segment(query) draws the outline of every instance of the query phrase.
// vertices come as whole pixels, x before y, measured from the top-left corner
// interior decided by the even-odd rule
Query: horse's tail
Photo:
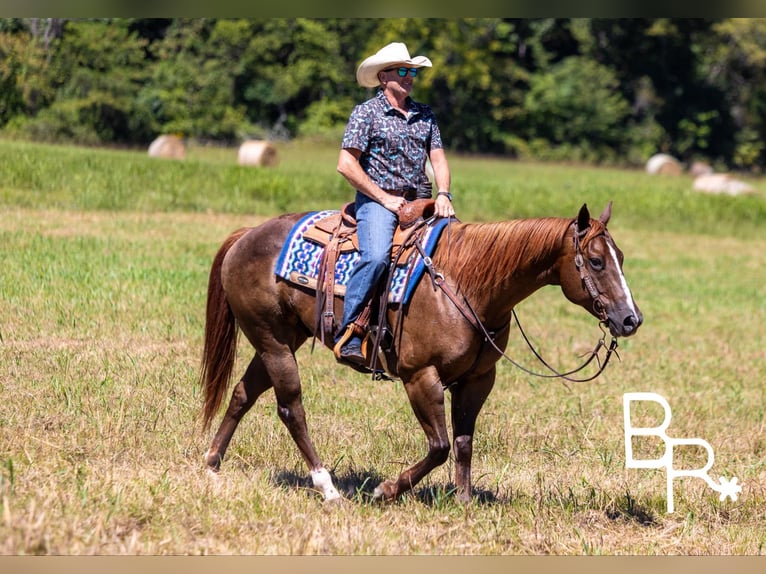
[[[221,274],[224,257],[232,246],[249,228],[241,228],[230,235],[221,246],[214,258],[209,277],[206,311],[205,335],[200,377],[200,382],[204,396],[202,415],[203,419],[203,430],[207,430],[220,407],[229,383],[235,362],[238,330],[235,318],[227,299],[222,285]]]

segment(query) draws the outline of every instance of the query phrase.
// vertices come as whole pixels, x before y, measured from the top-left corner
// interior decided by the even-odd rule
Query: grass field
[[[620,356],[596,382],[569,385],[533,378],[501,362],[497,384],[480,417],[474,448],[474,502],[464,507],[452,497],[452,462],[448,462],[397,503],[380,506],[369,501],[373,487],[423,456],[426,442],[398,382],[378,382],[336,365],[329,350],[299,352],[310,431],[345,498],[341,505],[323,505],[268,393],[258,402],[237,430],[218,482],[207,478],[202,460],[212,434],[200,432],[198,375],[208,270],[215,251],[229,231],[283,211],[337,207],[352,195],[335,171],[335,150],[283,143],[279,167],[269,170],[239,168],[232,150],[192,149],[186,162],[151,160],[142,152],[90,150],[0,141],[0,268],[0,554],[763,554],[766,543],[766,232],[766,180],[750,179],[760,193],[750,197],[719,197],[692,193],[690,178],[656,178],[637,171],[521,163],[485,158],[451,157],[456,208],[464,222],[528,216],[573,216],[584,201],[598,214],[607,200],[615,200],[610,230],[626,256],[625,273],[646,320],[636,337],[620,342]],[[736,502],[724,501],[700,479],[686,478],[675,481],[675,513],[666,514],[665,471],[625,468],[622,395],[634,391],[655,391],[669,400],[673,413],[669,436],[705,438],[716,452],[711,478],[737,476],[744,489]],[[525,328],[547,357],[563,367],[574,365],[600,334],[592,318],[565,301],[556,288],[545,288],[517,308]],[[702,467],[704,455],[691,448],[678,453],[677,466]],[[532,367],[532,357],[515,336],[508,353]],[[252,352],[240,342],[239,373]],[[641,444],[647,455],[659,445]]]

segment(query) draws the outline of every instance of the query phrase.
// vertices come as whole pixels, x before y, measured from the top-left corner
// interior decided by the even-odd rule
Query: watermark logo
[[[667,513],[674,513],[673,483],[674,479],[680,477],[694,477],[702,479],[714,490],[720,494],[719,500],[724,501],[728,496],[735,502],[743,487],[738,484],[737,476],[728,481],[722,476],[717,483],[712,480],[708,473],[714,462],[714,454],[712,448],[708,442],[699,438],[672,438],[667,435],[666,431],[670,423],[671,415],[671,407],[665,398],[658,394],[650,392],[635,392],[623,394],[623,402],[625,442],[626,468],[647,468],[654,469],[665,468],[667,475]],[[640,401],[650,401],[660,404],[664,410],[665,415],[662,424],[656,427],[634,427],[631,418],[631,403]],[[696,446],[703,447],[707,452],[707,462],[701,469],[674,469],[673,464],[673,453],[676,446]],[[665,446],[664,455],[657,459],[635,459],[633,455],[633,445],[632,438],[636,436],[652,436],[660,438]]]

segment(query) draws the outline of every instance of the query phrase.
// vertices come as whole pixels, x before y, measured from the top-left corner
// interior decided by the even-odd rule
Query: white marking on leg
[[[638,314],[633,303],[633,297],[623,273],[616,253],[610,241],[606,242],[614,264],[618,272],[621,285],[627,301],[627,305],[635,317],[638,317]]]
[[[314,487],[324,494],[325,501],[328,501],[340,498],[340,495],[333,483],[330,474],[326,469],[322,467],[317,470],[312,470],[311,475]]]

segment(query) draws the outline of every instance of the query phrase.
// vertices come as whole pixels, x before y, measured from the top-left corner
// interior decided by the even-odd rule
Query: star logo
[[[720,488],[715,489],[721,493],[719,499],[720,501],[724,501],[728,497],[730,497],[732,501],[736,501],[738,497],[737,494],[742,492],[742,486],[737,484],[738,480],[738,477],[733,477],[730,481],[721,476],[719,478]]]

